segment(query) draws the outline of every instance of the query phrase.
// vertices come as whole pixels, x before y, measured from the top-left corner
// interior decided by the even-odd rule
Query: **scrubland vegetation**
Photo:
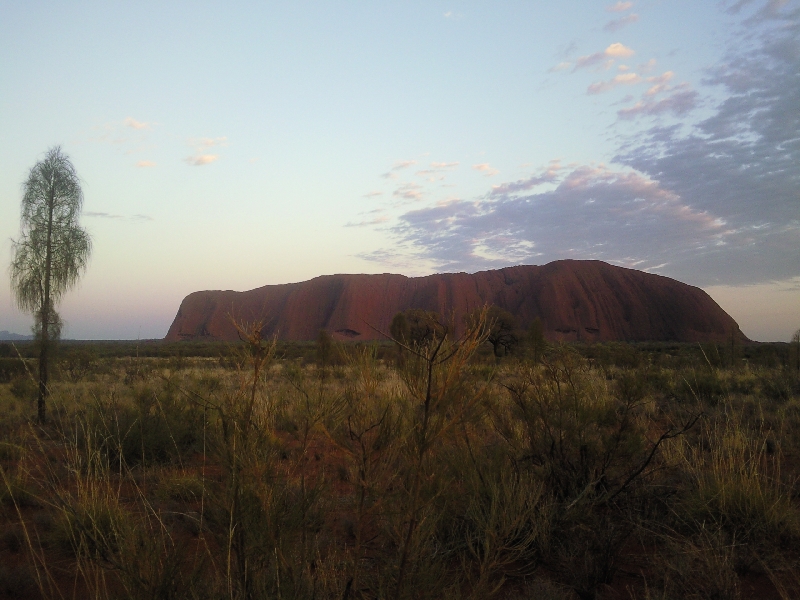
[[[37,425],[33,346],[0,347],[0,598],[178,598],[384,599],[800,598],[800,381],[792,345],[548,345],[519,343],[509,355],[497,357],[479,322],[458,341],[433,328],[426,337],[403,344],[335,344],[324,334],[316,344],[279,345],[260,338],[257,326],[241,325],[242,345],[62,344],[51,388],[48,425]]]

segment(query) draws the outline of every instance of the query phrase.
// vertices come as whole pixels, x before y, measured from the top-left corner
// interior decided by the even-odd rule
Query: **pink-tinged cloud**
[[[128,127],[138,130],[148,129],[152,128],[150,123],[142,122],[136,120],[130,117],[124,118],[123,124]]]
[[[643,80],[637,73],[624,73],[616,76],[609,81],[597,82],[590,85],[587,89],[587,94],[599,94],[610,90],[620,85],[630,85],[638,83]]]
[[[367,198],[371,198],[379,196],[383,194],[383,192],[379,191],[370,191],[370,192],[364,195],[363,197]]]
[[[416,164],[418,162],[415,160],[399,160],[393,165],[392,170],[401,170]]]
[[[563,168],[560,163],[560,160],[556,159],[551,161],[548,167],[540,173],[525,179],[493,186],[489,196],[495,197],[504,196],[530,190],[541,185],[558,181],[559,177],[559,173]]]
[[[633,7],[634,3],[630,1],[619,1],[614,4],[606,7],[606,12],[623,12],[628,10]]]
[[[414,201],[421,200],[422,198],[421,186],[413,183],[407,183],[394,191],[392,196]]]
[[[136,167],[141,168],[147,168],[156,166],[156,163],[152,161],[148,160],[141,160],[136,163]]]
[[[641,116],[656,116],[668,113],[672,113],[676,117],[687,113],[696,107],[698,102],[698,93],[684,85],[676,87],[674,93],[659,101],[651,100],[647,99],[641,100],[631,107],[620,109],[617,113],[620,119],[631,120]]]
[[[216,146],[223,146],[227,145],[227,139],[226,135],[221,137],[213,138],[206,137],[200,138],[193,138],[189,140],[189,145],[196,147],[198,151]]]
[[[624,58],[632,56],[635,52],[631,49],[627,47],[620,43],[613,43],[606,48],[605,53],[608,56],[616,58]]]
[[[489,177],[493,176],[499,173],[499,170],[490,166],[488,163],[483,163],[479,164],[472,165],[473,169],[478,171]]]
[[[636,53],[632,49],[625,46],[621,43],[617,42],[608,46],[604,51],[595,53],[590,55],[582,56],[577,59],[573,71],[583,68],[597,65],[601,63],[606,63],[606,68],[616,59],[629,57]]]
[[[674,73],[672,71],[668,71],[659,76],[647,78],[647,82],[653,84],[645,93],[645,97],[651,97],[663,92],[669,91],[671,89],[668,83],[673,77]]]
[[[197,155],[191,156],[184,159],[189,165],[196,166],[203,166],[214,162],[219,159],[219,155],[207,154],[201,154]]]
[[[674,76],[674,72],[670,71],[665,71],[661,76],[648,77],[647,80],[650,83],[658,84],[665,83],[671,80]]]
[[[604,30],[608,32],[615,32],[630,24],[637,22],[639,18],[638,14],[634,13],[621,18],[610,21],[604,26]]]
[[[445,169],[457,167],[460,163],[457,161],[453,162],[432,162],[430,166],[436,169]]]
[[[572,63],[567,61],[563,61],[554,66],[549,69],[549,72],[556,72],[570,68],[572,65]]]
[[[364,227],[382,224],[389,221],[389,216],[383,215],[369,219],[358,222],[348,222],[344,227]]]

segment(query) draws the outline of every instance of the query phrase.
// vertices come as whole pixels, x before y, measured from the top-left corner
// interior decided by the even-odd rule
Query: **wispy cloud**
[[[140,168],[144,168],[155,167],[156,163],[152,161],[148,160],[141,160],[136,163],[136,167]]]
[[[150,123],[138,121],[130,117],[128,117],[123,120],[123,124],[127,127],[132,128],[138,130],[151,129],[151,125]]]
[[[154,219],[150,216],[142,214],[136,214],[129,216],[105,212],[89,211],[84,211],[82,216],[93,218],[98,218],[114,220],[143,221],[154,221]]]
[[[653,96],[669,90],[668,82],[674,77],[674,73],[671,71],[667,71],[660,76],[647,78],[647,82],[653,84],[645,93],[645,96]]]
[[[660,100],[655,100],[651,97],[660,90],[656,89],[652,94],[649,89],[643,98],[630,107],[621,108],[617,113],[620,119],[629,120],[644,116],[656,116],[668,114],[675,116],[682,116],[696,108],[699,102],[699,94],[684,84],[674,87],[671,94]]]
[[[457,161],[453,162],[434,162],[430,163],[430,167],[437,169],[451,169],[457,167],[460,163]]]
[[[421,200],[423,196],[422,190],[422,186],[414,183],[407,183],[396,189],[393,193],[394,197],[415,201]]]
[[[227,139],[226,135],[221,137],[213,138],[206,137],[192,138],[188,140],[189,145],[198,149],[198,151],[217,146],[227,146]]]
[[[606,92],[620,85],[629,85],[636,84],[642,81],[642,79],[637,73],[624,73],[616,76],[610,80],[592,83],[587,89],[587,93],[591,95]]]
[[[105,212],[88,211],[84,211],[82,214],[87,217],[101,218],[114,219],[122,219],[126,218],[123,215],[113,214]]]
[[[672,86],[675,76],[670,70],[647,78],[637,68],[641,84],[650,84],[635,104],[619,110],[620,119],[643,117],[677,117],[675,122],[665,118],[624,140],[611,167],[600,164],[564,165],[557,160],[517,180],[494,185],[488,192],[467,199],[456,198],[404,211],[389,229],[397,241],[394,252],[374,252],[361,257],[389,264],[429,264],[434,270],[476,270],[523,263],[541,263],[561,258],[593,258],[672,276],[699,286],[751,284],[800,278],[800,220],[797,191],[800,178],[800,123],[797,110],[800,72],[800,11],[790,20],[784,13],[780,20],[760,22],[745,45],[735,39],[720,64],[708,70],[703,83],[716,91],[706,98],[685,83]],[[685,115],[701,104],[709,108],[703,119],[693,124]],[[722,97],[716,107],[711,100]]]
[[[383,192],[375,190],[373,190],[364,195],[363,197],[368,198],[372,198],[380,196],[384,193]]]
[[[614,4],[607,6],[605,10],[608,12],[623,12],[629,10],[633,7],[634,3],[630,1],[619,1]]]
[[[632,14],[607,22],[603,29],[608,32],[615,32],[621,29],[630,24],[637,22],[639,18],[638,14],[632,12]]]
[[[413,160],[404,160],[396,161],[394,165],[392,166],[391,170],[395,171],[404,169],[417,164],[417,161],[412,159]]]
[[[630,57],[636,53],[630,48],[621,43],[617,42],[608,46],[604,51],[579,57],[575,62],[574,71],[579,69],[602,64],[608,65],[616,59]]]
[[[556,72],[568,69],[572,66],[573,63],[568,61],[562,61],[549,69],[549,72]]]
[[[493,176],[499,173],[499,170],[490,166],[488,163],[481,163],[479,164],[472,165],[472,169],[476,170],[480,172],[489,177]]]
[[[359,222],[348,222],[344,227],[366,227],[371,226],[380,225],[389,221],[389,216],[385,215],[380,215],[369,219],[363,220]]]
[[[197,154],[186,158],[183,160],[192,166],[202,166],[210,164],[214,162],[219,159],[219,155],[211,154]]]

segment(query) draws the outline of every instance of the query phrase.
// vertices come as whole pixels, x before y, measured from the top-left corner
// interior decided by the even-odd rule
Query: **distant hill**
[[[514,314],[522,327],[527,327],[537,317],[541,319],[547,339],[567,341],[726,341],[733,333],[744,341],[735,321],[702,290],[669,278],[595,261],[561,260],[542,266],[518,266],[475,273],[438,274],[415,278],[390,274],[321,276],[305,282],[266,286],[245,292],[225,291],[201,291],[190,294],[183,301],[165,339],[169,341],[186,340],[238,340],[229,315],[246,320],[264,320],[264,335],[275,335],[284,340],[314,340],[321,329],[329,330],[337,339],[365,340],[382,339],[377,331],[388,332],[392,318],[397,312],[410,308],[419,308],[453,316],[457,327],[462,326],[464,315],[485,304],[494,304]]]
[[[23,335],[14,333],[4,330],[0,331],[0,341],[19,341],[32,340],[34,336],[30,335]]]

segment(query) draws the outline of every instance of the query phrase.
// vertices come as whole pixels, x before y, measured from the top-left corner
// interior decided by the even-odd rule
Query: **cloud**
[[[388,172],[384,173],[379,176],[384,179],[398,179],[399,177],[396,173]]]
[[[404,169],[417,164],[417,160],[399,160],[401,161],[396,161],[394,165],[392,166],[391,170],[395,171]]]
[[[647,78],[647,82],[654,84],[645,92],[645,96],[653,96],[663,92],[669,91],[671,89],[666,83],[673,78],[674,74],[672,71],[667,71],[660,76]]]
[[[489,196],[495,197],[504,196],[530,190],[534,188],[545,184],[552,183],[558,180],[559,173],[562,169],[560,161],[556,159],[551,161],[548,167],[541,172],[525,179],[493,186]]]
[[[101,218],[114,219],[123,219],[126,218],[122,215],[113,214],[105,212],[85,211],[82,214],[87,217]]]
[[[395,197],[416,201],[422,199],[422,186],[414,183],[408,183],[396,189],[393,193],[394,198]]]
[[[385,215],[381,215],[375,217],[371,219],[364,220],[359,222],[348,222],[344,227],[365,227],[379,225],[389,221],[389,217]]]
[[[635,52],[631,49],[627,47],[620,43],[613,43],[606,48],[605,53],[608,56],[618,58],[624,58],[632,56]]]
[[[637,22],[639,18],[638,14],[634,13],[624,17],[610,21],[603,27],[604,31],[611,32],[615,32],[630,24]]]
[[[643,116],[657,116],[668,114],[675,116],[685,115],[697,106],[699,101],[699,94],[685,85],[677,86],[670,95],[658,101],[649,99],[652,88],[645,93],[645,98],[630,107],[620,109],[617,113],[619,118],[625,120],[631,120]]]
[[[587,89],[587,93],[591,95],[606,92],[620,85],[630,85],[638,83],[643,80],[637,73],[624,73],[616,76],[608,81],[592,83]]]
[[[184,161],[193,166],[203,166],[214,162],[219,159],[219,155],[211,154],[198,154],[197,155],[186,157]]]
[[[493,176],[499,173],[499,170],[490,166],[487,162],[479,164],[472,165],[472,169],[476,170],[480,172],[489,177]]]
[[[633,7],[634,3],[630,1],[618,1],[613,5],[607,6],[606,9],[607,12],[623,12],[628,10]]]
[[[434,162],[430,163],[430,167],[437,169],[451,169],[457,167],[460,163],[457,161],[453,162]]]
[[[197,148],[198,152],[215,146],[227,146],[227,137],[223,136],[224,137],[210,138],[209,137],[193,138],[189,139],[189,145]]]
[[[383,192],[373,190],[363,196],[363,197],[368,198],[372,198],[377,197],[383,194]]]
[[[156,166],[156,163],[152,161],[148,160],[141,160],[136,163],[136,167],[141,168],[147,168]]]
[[[480,196],[413,207],[400,215],[389,230],[397,242],[392,253],[376,251],[360,257],[388,264],[429,264],[433,270],[476,270],[523,263],[542,263],[561,258],[598,259],[674,277],[694,285],[747,285],[800,278],[800,112],[800,10],[790,14],[783,10],[776,18],[744,23],[719,64],[707,69],[699,92],[685,83],[672,85],[675,75],[670,71],[648,77],[635,70],[649,87],[633,105],[619,109],[619,119],[659,118],[620,139],[618,152],[609,166],[595,164],[565,165],[556,160],[520,179],[495,185]],[[707,110],[701,115],[689,112],[702,105]]]
[[[123,120],[123,125],[137,130],[151,129],[151,123],[141,122],[136,120],[130,117],[128,117]]]
[[[635,52],[621,43],[617,42],[608,46],[604,51],[580,57],[575,61],[574,71],[603,63],[609,66],[608,63],[619,58],[626,58],[632,56]]]
[[[522,182],[495,187],[491,198],[478,201],[455,200],[404,213],[393,231],[421,257],[432,261],[443,270],[474,270],[521,262],[542,262],[566,257],[597,258],[621,264],[638,263],[638,267],[655,269],[675,259],[674,244],[681,244],[687,254],[726,237],[726,223],[717,216],[688,206],[678,195],[641,173],[584,165],[566,171],[554,164]],[[557,181],[558,185],[551,191],[534,194],[519,194],[541,183]]]
[[[563,61],[550,68],[548,72],[556,72],[570,68],[572,65],[572,63],[568,61]]]
[[[154,219],[148,215],[138,214],[127,216],[105,212],[85,211],[82,214],[87,217],[94,218],[101,218],[115,220],[144,221],[154,221]]]

